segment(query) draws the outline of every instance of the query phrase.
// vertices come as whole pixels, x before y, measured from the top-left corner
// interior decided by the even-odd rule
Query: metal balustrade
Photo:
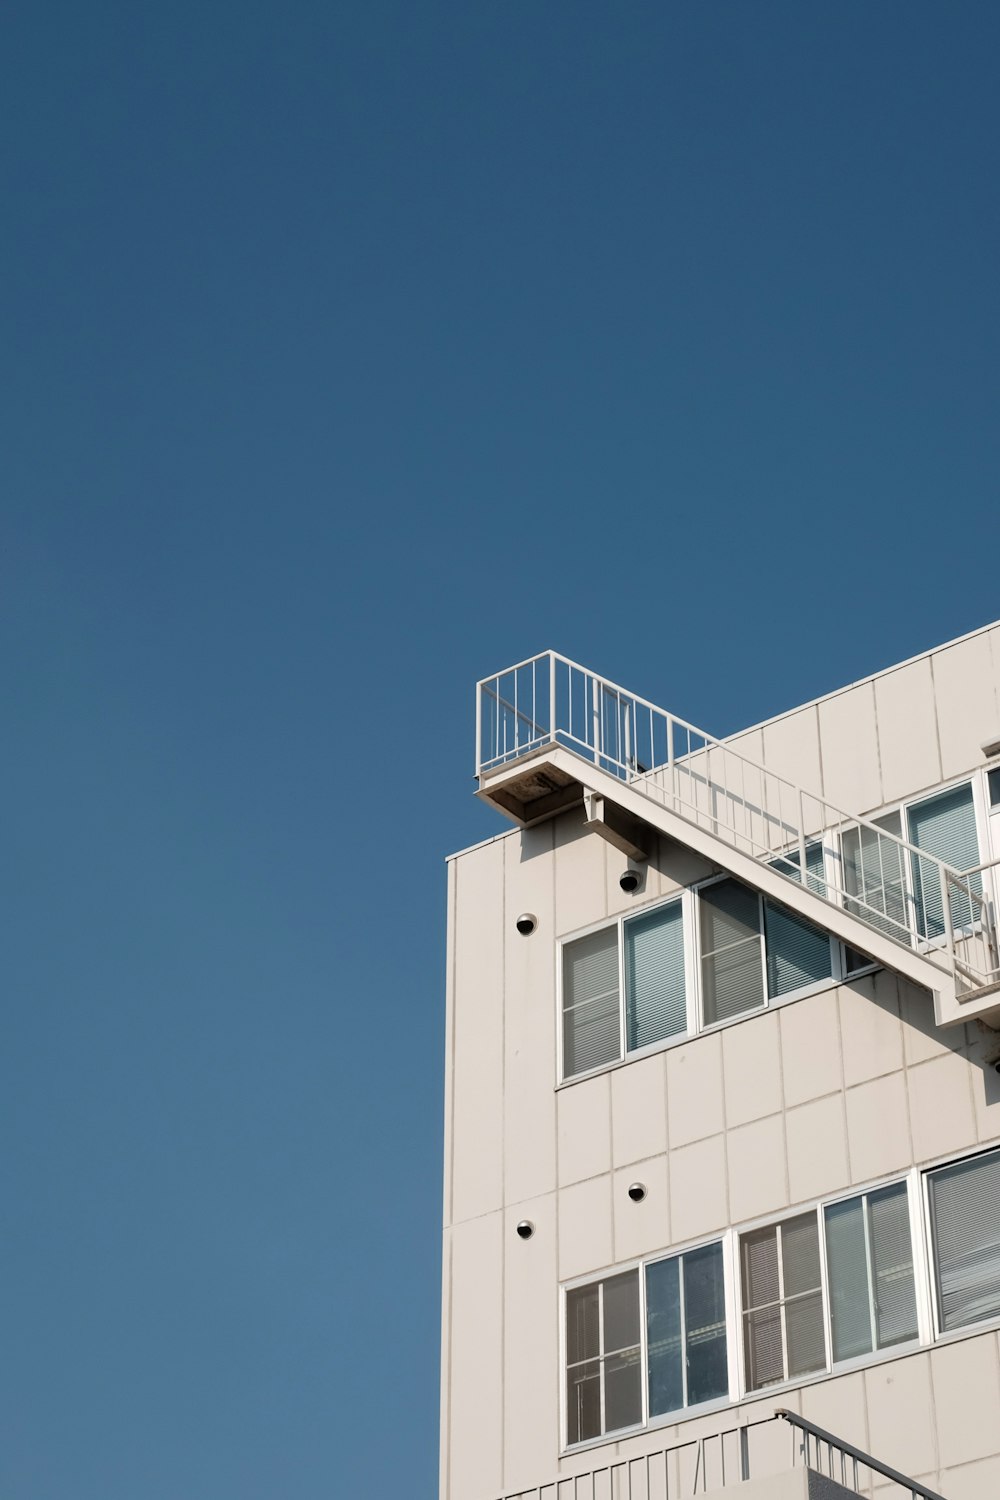
[[[731,742],[722,741],[556,653],[547,651],[481,681],[477,687],[477,774],[481,781],[548,746],[560,746],[795,882],[805,879],[809,890],[904,947],[917,949],[952,976],[958,994],[1000,984],[994,909],[984,877],[1000,860],[960,872],[872,821],[848,813],[750,759]]]
[[[799,1464],[831,1479],[856,1494],[870,1495],[878,1476],[879,1492],[887,1500],[943,1500],[943,1496],[785,1408],[776,1410],[773,1415],[688,1439],[661,1449],[633,1456],[616,1456],[603,1465],[562,1476],[529,1489],[505,1493],[499,1500],[685,1500],[783,1473]],[[787,1441],[789,1434],[783,1423],[791,1424],[791,1452]]]

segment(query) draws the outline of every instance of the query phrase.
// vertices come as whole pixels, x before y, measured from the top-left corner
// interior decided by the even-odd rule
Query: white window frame
[[[733,1227],[733,1268],[738,1340],[738,1374],[741,1399],[757,1398],[764,1394],[798,1387],[813,1380],[882,1362],[929,1344],[940,1335],[930,1318],[930,1303],[937,1302],[933,1283],[933,1266],[929,1267],[925,1240],[926,1194],[921,1198],[919,1177],[928,1175],[916,1168],[863,1185],[856,1185],[807,1205],[791,1206],[781,1214],[762,1217]],[[873,1330],[873,1349],[866,1353],[840,1362],[833,1359],[831,1293],[825,1231],[825,1210],[837,1204],[868,1197],[884,1188],[905,1185],[910,1232],[917,1325],[914,1338],[884,1347],[876,1347]],[[812,1210],[817,1218],[824,1327],[825,1364],[822,1368],[767,1385],[750,1388],[746,1366],[744,1331],[745,1312],[741,1247],[743,1236],[804,1216]],[[869,1263],[869,1299],[872,1294],[871,1267]],[[953,1164],[951,1157],[939,1165]],[[782,1339],[784,1352],[784,1326],[782,1322]]]
[[[596,1075],[629,1061],[645,1057],[690,1039],[696,1034],[697,1005],[695,991],[696,973],[692,960],[691,935],[691,888],[686,888],[620,914],[611,921],[603,920],[575,931],[556,943],[557,1048],[558,1082],[563,1085]],[[626,985],[625,928],[630,921],[641,919],[672,905],[681,907],[684,954],[685,1002],[685,1029],[674,1035],[635,1049],[627,1048],[627,1015],[628,999]],[[578,940],[614,928],[616,932],[619,1009],[619,1058],[590,1069],[567,1075],[564,1070],[565,1058],[565,1016],[564,1001],[565,949]]]
[[[734,1380],[735,1369],[732,1346],[730,1250],[731,1230],[647,1255],[566,1281],[560,1288],[560,1364],[561,1376],[560,1417],[561,1449],[563,1453],[576,1453],[646,1430],[656,1430],[693,1417],[724,1409],[738,1401],[738,1385]],[[725,1395],[695,1405],[683,1406],[654,1417],[649,1416],[647,1303],[646,1298],[646,1267],[678,1258],[714,1245],[721,1245],[727,1345],[727,1391]],[[641,1422],[627,1427],[604,1431],[596,1437],[569,1443],[567,1310],[569,1293],[584,1287],[602,1285],[607,1280],[634,1270],[638,1273],[640,1326]],[[602,1354],[602,1425],[604,1420],[603,1377],[603,1358]]]
[[[844,982],[846,977],[846,963],[843,944],[832,933],[826,933],[831,948],[831,975],[816,982],[772,998],[768,993],[767,946],[764,903],[771,899],[739,878],[724,872],[701,881],[691,887],[695,902],[693,944],[696,975],[697,1035],[714,1032],[786,1003],[809,997]],[[715,1022],[706,1023],[703,1015],[701,925],[697,899],[700,892],[726,880],[733,880],[756,894],[758,901],[759,931],[763,1001],[761,1005]],[[773,905],[781,906],[781,901],[772,901]]]

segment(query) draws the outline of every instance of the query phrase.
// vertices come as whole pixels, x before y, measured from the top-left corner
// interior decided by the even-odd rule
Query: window
[[[966,783],[910,806],[907,810],[908,839],[910,843],[960,872],[973,868],[980,862],[972,784]],[[933,939],[942,936],[945,930],[944,915],[939,879],[932,867],[918,856],[911,856],[913,867],[912,877],[917,929],[921,937]],[[954,890],[951,897],[952,919],[955,928],[969,927],[974,919],[968,895]],[[969,882],[977,895],[981,890],[981,878],[977,873]]]
[[[901,1183],[825,1207],[824,1214],[833,1362],[850,1359],[915,1338],[918,1331],[907,1188]]]
[[[818,1216],[815,1210],[741,1236],[745,1367],[747,1388],[753,1390],[828,1368],[828,1360],[835,1364],[915,1339],[918,1332],[907,1184],[899,1183],[825,1206]],[[820,1250],[820,1230],[825,1242],[825,1282]],[[829,1330],[824,1305],[824,1289],[829,1311]]]
[[[645,1271],[647,1322],[647,1364],[649,1416],[654,1417],[727,1396],[729,1390],[722,1244],[718,1243],[648,1264]]]
[[[638,1270],[632,1270],[568,1292],[566,1305],[567,1399],[567,1441],[570,1445],[642,1422],[641,1344]]]
[[[939,1324],[942,1332],[1000,1315],[1000,1151],[995,1151],[931,1172],[928,1177]]]
[[[833,953],[830,935],[729,877],[701,888],[699,895],[701,951],[702,1012],[706,1026],[731,1018],[764,1005],[766,998],[775,999],[833,977]]]
[[[619,943],[619,924],[566,944],[563,949],[563,1076],[568,1078],[621,1059],[624,1049],[633,1051],[683,1033],[687,1027],[683,901],[675,900],[620,923],[624,941]]]
[[[572,1290],[566,1293],[566,1343],[567,1441],[570,1445],[636,1426],[644,1421],[644,1410],[653,1419],[729,1396],[723,1248],[717,1241]],[[645,1328],[642,1324],[640,1284],[645,1294]]]
[[[747,1389],[754,1390],[826,1367],[826,1356],[817,1215],[811,1212],[744,1235],[741,1241],[745,1365]]]

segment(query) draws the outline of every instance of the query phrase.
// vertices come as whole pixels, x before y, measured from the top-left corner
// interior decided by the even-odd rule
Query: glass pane
[[[909,842],[959,871],[975,867],[980,861],[971,783],[967,783],[915,805],[908,810]],[[934,866],[914,856],[914,894],[917,924],[921,936],[936,938],[944,933],[944,918],[939,878]],[[957,929],[971,924],[973,917],[968,897],[954,892],[951,902],[953,923]],[[969,882],[977,893],[981,890],[981,876],[975,875]]]
[[[760,905],[757,893],[733,880],[725,880],[703,889],[699,894],[699,907],[702,955],[704,1020],[709,1024],[741,1014],[764,1003],[760,942]]]
[[[829,935],[784,908],[765,902],[765,921],[768,993],[771,998],[787,994],[830,977],[832,973],[832,955]]]
[[[817,1215],[813,1211],[785,1221],[781,1225],[781,1252],[783,1276],[783,1295],[787,1298],[820,1288],[821,1280]]]
[[[686,1254],[683,1258],[684,1293],[687,1352],[687,1403],[691,1405],[728,1395],[728,1377],[722,1245],[716,1244]]]
[[[571,1444],[599,1436],[601,1429],[600,1368],[599,1360],[569,1369],[567,1380],[567,1442]]]
[[[567,1077],[619,1059],[621,1054],[617,930],[612,927],[566,945],[563,951],[564,1073]]]
[[[709,953],[759,934],[759,900],[756,892],[734,880],[727,879],[703,888],[699,893],[702,952]]]
[[[567,1292],[567,1363],[571,1365],[583,1360],[598,1357],[600,1353],[599,1330],[599,1285],[595,1284]]]
[[[745,1355],[748,1389],[758,1389],[766,1385],[782,1381],[784,1376],[780,1306],[774,1305],[771,1309],[747,1313],[745,1320]]]
[[[608,1353],[638,1345],[640,1340],[640,1320],[638,1271],[634,1270],[604,1281],[604,1327],[603,1350]]]
[[[786,1333],[788,1360],[788,1378],[824,1368],[826,1363],[823,1310],[821,1293],[817,1292],[813,1295],[785,1304]]]
[[[625,941],[628,1048],[632,1050],[684,1032],[687,1025],[682,905],[676,902],[642,918],[630,921],[625,926]]]
[[[940,1313],[943,1330],[949,1330],[1000,1314],[1000,1152],[993,1152],[933,1173],[929,1178]]]
[[[825,1229],[834,1361],[839,1361],[870,1353],[872,1345],[868,1266],[863,1200],[859,1197],[827,1207],[825,1211]]]
[[[777,1302],[781,1295],[779,1282],[776,1225],[743,1236],[741,1242],[743,1278],[743,1307],[750,1309]]]
[[[878,1347],[882,1348],[916,1337],[917,1321],[907,1188],[902,1183],[869,1195],[869,1211],[877,1338]]]
[[[684,1405],[683,1362],[680,1309],[679,1260],[675,1258],[647,1265],[646,1273],[649,1407],[650,1415],[657,1416],[680,1408]]]
[[[609,1356],[605,1363],[605,1399],[606,1431],[612,1431],[639,1423],[642,1419],[641,1367],[640,1352],[638,1348],[627,1353]]]
[[[617,991],[612,997],[582,1003],[564,1014],[564,1077],[569,1077],[618,1060],[621,1054],[619,1005]]]

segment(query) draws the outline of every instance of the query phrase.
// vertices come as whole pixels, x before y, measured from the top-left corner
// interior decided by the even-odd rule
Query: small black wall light
[[[646,1186],[640,1182],[634,1182],[629,1186],[627,1191],[630,1199],[636,1203],[640,1202],[646,1197],[647,1191]]]
[[[534,931],[537,925],[537,919],[535,915],[531,913],[523,913],[517,917],[515,925],[518,932],[523,936],[528,936]]]
[[[530,1239],[534,1233],[535,1227],[531,1221],[527,1220],[522,1220],[516,1226],[516,1234],[523,1240]]]

